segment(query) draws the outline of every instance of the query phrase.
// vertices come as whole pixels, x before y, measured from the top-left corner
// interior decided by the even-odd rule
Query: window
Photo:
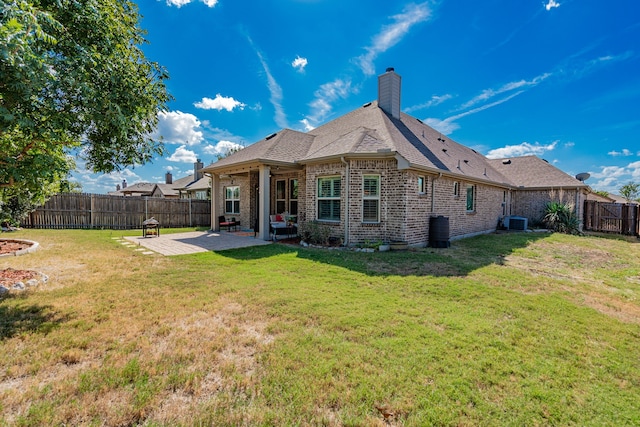
[[[363,178],[363,222],[379,222],[380,218],[379,213],[380,209],[380,176],[376,175],[365,175]]]
[[[425,192],[426,185],[426,181],[424,176],[418,176],[418,191],[420,194],[424,194]]]
[[[459,186],[459,182],[454,182],[453,191],[453,193],[455,197],[459,197],[460,193]]]
[[[208,198],[208,190],[199,190],[195,192],[195,198],[198,200],[207,200]]]
[[[318,194],[317,192],[318,210],[317,215],[319,220],[340,221],[340,213],[341,179],[338,175],[337,177],[328,177],[318,178]]]
[[[467,193],[466,208],[467,212],[470,212],[475,210],[476,185],[468,185],[467,188]]]
[[[239,214],[240,208],[240,190],[239,186],[230,186],[225,188],[225,213],[230,214]]]
[[[276,180],[276,213],[283,213],[286,209],[286,180]]]
[[[289,185],[289,213],[292,215],[298,215],[298,179],[291,179]]]

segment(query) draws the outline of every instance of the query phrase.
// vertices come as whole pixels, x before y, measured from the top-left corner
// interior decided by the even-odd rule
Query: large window
[[[290,179],[289,184],[289,213],[292,215],[298,215],[298,179]]]
[[[363,222],[380,222],[380,176],[376,175],[365,175],[363,178]]]
[[[225,214],[239,214],[240,208],[240,186],[230,186],[225,188]]]
[[[318,210],[317,216],[319,220],[336,221],[340,221],[340,214],[341,178],[338,176],[334,177],[326,177],[318,178],[318,190],[317,194]]]
[[[471,212],[475,210],[476,189],[476,185],[468,185],[467,187],[467,191],[466,208],[467,212]]]
[[[286,180],[276,180],[276,213],[278,214],[283,213],[286,209]]]

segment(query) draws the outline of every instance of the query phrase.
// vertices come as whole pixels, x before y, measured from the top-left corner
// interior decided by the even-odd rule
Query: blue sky
[[[142,0],[138,2],[149,44],[143,47],[148,58],[165,66],[171,77],[166,86],[175,99],[159,117],[158,135],[162,135],[168,153],[153,163],[102,176],[81,170],[73,174],[87,192],[105,193],[121,182],[163,182],[165,171],[171,171],[175,179],[191,173],[196,157],[208,164],[216,159],[216,154],[238,144],[247,146],[284,127],[304,131],[346,113],[377,98],[377,76],[392,66],[402,77],[402,109],[455,140],[493,158],[537,154],[571,175],[588,171],[592,177],[586,181],[592,188],[616,193],[622,184],[640,181],[640,2],[634,0],[597,1],[593,0],[447,0],[418,3],[394,1],[297,0],[257,1],[227,0]]]

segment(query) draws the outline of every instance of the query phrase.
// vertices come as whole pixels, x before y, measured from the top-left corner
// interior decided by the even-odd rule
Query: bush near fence
[[[159,221],[161,227],[211,227],[211,202],[206,200],[186,199],[170,199],[147,197],[128,197],[93,194],[67,193],[55,195],[44,204],[33,212],[21,223],[22,227],[29,228],[90,229],[94,228],[115,229],[133,229],[142,228],[142,221],[152,217]]]

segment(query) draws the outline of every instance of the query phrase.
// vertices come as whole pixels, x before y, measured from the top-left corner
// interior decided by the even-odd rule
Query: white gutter
[[[349,238],[349,196],[350,178],[349,163],[345,159],[343,155],[340,159],[345,166],[346,181],[345,202],[345,215],[344,246],[348,246]]]

